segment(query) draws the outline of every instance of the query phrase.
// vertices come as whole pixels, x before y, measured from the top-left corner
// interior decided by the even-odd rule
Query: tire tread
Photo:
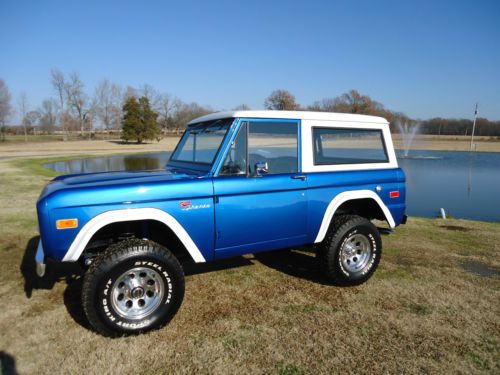
[[[180,271],[183,276],[182,268],[177,259],[169,250],[159,245],[152,241],[133,238],[122,241],[109,246],[103,253],[96,257],[89,267],[84,277],[82,288],[82,304],[84,312],[91,326],[98,332],[106,336],[114,337],[119,335],[102,321],[97,310],[94,305],[95,293],[96,288],[99,281],[103,276],[112,266],[117,264],[121,259],[131,257],[135,255],[144,255],[147,250],[147,254],[154,254],[164,259],[168,262],[172,262]],[[170,319],[174,316],[180,305],[169,311],[169,318],[163,323],[151,329],[158,329],[167,324]],[[180,282],[181,300],[184,294],[185,282],[184,277],[180,277],[178,281]]]
[[[331,225],[324,239],[317,249],[317,256],[321,270],[330,280],[339,285],[358,285],[366,281],[371,275],[372,271],[367,279],[353,280],[346,280],[335,267],[335,262],[336,250],[335,246],[344,234],[347,228],[351,228],[360,225],[368,225],[373,227],[376,231],[376,227],[367,219],[361,216],[355,215],[340,215],[333,218]]]

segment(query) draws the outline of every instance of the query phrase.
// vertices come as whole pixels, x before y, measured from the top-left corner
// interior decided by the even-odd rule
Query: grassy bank
[[[296,250],[242,257],[208,265],[186,267],[186,298],[178,314],[167,328],[146,335],[111,340],[97,335],[88,328],[79,301],[80,275],[75,267],[52,267],[47,278],[41,281],[35,277],[32,260],[38,239],[37,224],[34,205],[40,191],[52,174],[39,169],[42,159],[0,163],[0,298],[4,303],[0,313],[0,361],[5,372],[36,373],[228,373],[312,374],[325,373],[455,373],[500,373],[500,224],[455,220],[439,220],[412,218],[393,235],[384,237],[384,251],[379,270],[367,284],[352,288],[342,288],[328,285],[318,272],[312,252]]]

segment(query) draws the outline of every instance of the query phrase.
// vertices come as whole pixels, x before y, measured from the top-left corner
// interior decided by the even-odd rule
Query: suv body
[[[405,222],[405,176],[398,166],[387,120],[382,118],[362,115],[289,111],[238,111],[211,114],[191,121],[163,171],[91,173],[55,177],[44,189],[37,203],[38,218],[41,237],[36,255],[37,271],[41,276],[45,271],[45,258],[66,262],[84,261],[88,266],[105,249],[121,241],[132,238],[148,240],[166,247],[178,258],[186,256],[198,263],[250,253],[323,243],[332,227],[332,221],[341,215],[356,215],[363,218],[385,220],[391,229]]]

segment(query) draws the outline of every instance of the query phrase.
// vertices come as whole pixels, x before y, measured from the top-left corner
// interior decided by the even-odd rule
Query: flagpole
[[[475,128],[478,111],[478,103],[476,103],[474,116],[472,132],[471,136],[470,147],[470,151],[474,150],[473,149],[474,143],[474,138]]]

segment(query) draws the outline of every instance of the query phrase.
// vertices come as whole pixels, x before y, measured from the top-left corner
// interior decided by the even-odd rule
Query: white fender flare
[[[317,243],[321,242],[325,237],[333,217],[336,211],[341,205],[347,201],[366,198],[373,199],[381,209],[384,214],[386,220],[391,228],[395,228],[395,222],[390,211],[377,194],[370,190],[357,190],[355,191],[348,191],[340,193],[332,199],[326,210],[317,236],[314,242]]]
[[[86,246],[94,234],[100,229],[107,225],[118,222],[145,220],[153,220],[161,222],[167,226],[176,234],[196,263],[205,262],[205,259],[193,240],[182,226],[174,217],[162,210],[153,208],[131,208],[129,209],[124,209],[108,211],[96,216],[86,223],[75,238],[63,259],[65,262],[77,261],[83,252]]]

